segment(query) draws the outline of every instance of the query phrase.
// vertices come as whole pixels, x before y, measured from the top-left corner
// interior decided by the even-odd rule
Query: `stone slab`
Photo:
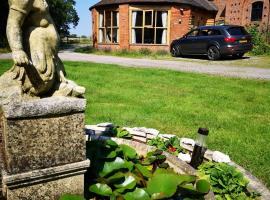
[[[84,113],[76,113],[62,116],[52,117],[47,118],[43,117],[24,119],[3,119],[4,127],[3,136],[4,140],[3,147],[3,154],[5,167],[5,171],[9,174],[14,174],[61,165],[82,161],[86,159],[85,150],[84,119]]]
[[[38,170],[36,170],[24,173],[12,175],[4,175],[3,178],[3,185],[9,189],[13,189],[20,188],[35,184],[38,184],[51,181],[55,179],[60,179],[64,177],[70,177],[78,175],[83,174],[87,171],[86,170],[90,165],[90,160],[85,160],[85,161],[74,163],[64,165],[60,166],[54,167]]]
[[[78,195],[83,196],[84,190],[84,175],[83,174],[70,177],[65,177],[60,179],[56,179],[51,181],[45,182],[39,184],[31,185],[27,187],[20,188],[14,189],[8,189],[7,192],[6,196],[7,200],[59,200],[60,197],[65,194],[74,194]]]
[[[71,113],[83,112],[85,110],[86,106],[86,101],[85,99],[66,97],[48,97],[50,98],[36,99],[30,99],[22,101],[18,101],[10,102],[6,104],[2,102],[0,102],[0,107],[2,107],[2,111],[5,118],[9,119],[28,118],[36,117],[53,116]]]

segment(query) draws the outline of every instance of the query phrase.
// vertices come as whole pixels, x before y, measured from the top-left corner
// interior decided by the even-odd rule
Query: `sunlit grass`
[[[87,88],[87,92],[86,96],[88,103],[86,113],[86,124],[93,124],[103,122],[112,122],[121,126],[144,126],[158,129],[163,133],[172,133],[181,136],[195,138],[198,127],[209,127],[210,133],[208,142],[209,148],[221,151],[229,154],[233,160],[249,170],[260,179],[270,188],[270,150],[269,146],[270,142],[270,82],[266,81],[261,81],[219,77],[154,69],[147,69],[125,68],[113,65],[73,62],[65,62],[68,78],[73,80]],[[0,61],[0,73],[3,73],[11,65],[11,61]]]

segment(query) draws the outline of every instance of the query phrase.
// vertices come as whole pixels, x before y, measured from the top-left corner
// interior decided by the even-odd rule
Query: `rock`
[[[191,156],[189,154],[179,153],[178,157],[179,159],[188,163],[192,162],[191,161]]]
[[[231,161],[229,156],[223,153],[218,151],[214,151],[213,154],[213,161],[220,163],[230,163]]]
[[[187,138],[181,138],[180,142],[181,144],[185,144],[193,146],[195,146],[195,141],[193,139]]]
[[[166,139],[170,139],[171,138],[176,137],[176,135],[170,134],[159,134],[159,137]]]
[[[150,128],[140,127],[134,127],[133,130],[138,131],[145,132],[143,133],[150,134],[156,136],[158,136],[160,132],[158,130]]]
[[[132,139],[139,142],[146,143],[147,141],[147,139],[145,137],[133,136]]]
[[[33,116],[38,117],[53,116],[62,114],[75,113],[80,113],[84,111],[86,107],[86,100],[84,99],[75,98],[67,97],[49,97],[51,98],[35,99],[30,99],[18,102],[17,101],[13,102],[9,102],[9,103],[5,105],[1,105],[4,112],[5,117],[10,119],[15,118],[27,118]]]
[[[138,130],[139,129],[131,128],[124,127],[123,129],[127,131],[132,135],[134,136],[138,136],[146,138],[146,133]]]
[[[100,123],[96,125],[99,127],[107,127],[111,128],[115,126],[114,125],[113,123],[106,122],[104,123]]]
[[[149,134],[147,134],[147,139],[150,140],[156,138],[156,136]]]

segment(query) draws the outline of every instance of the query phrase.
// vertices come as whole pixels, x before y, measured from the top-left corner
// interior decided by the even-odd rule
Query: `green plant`
[[[107,132],[109,133],[105,133],[105,136],[116,137],[120,138],[131,139],[132,137],[132,135],[127,131],[122,128],[118,127],[114,127],[109,131]]]
[[[147,48],[142,48],[140,49],[139,50],[139,54],[144,55],[148,55],[146,56],[151,55],[152,52],[150,52],[152,51]]]
[[[157,137],[148,141],[147,144],[151,146],[154,146],[161,150],[166,151],[174,155],[178,155],[179,153],[183,151],[183,149],[180,144],[180,139],[177,137],[173,137],[168,140],[165,140],[159,137]]]
[[[241,199],[245,200],[257,198],[255,197],[259,196],[254,193],[250,193],[247,189],[248,182],[249,181],[244,178],[243,174],[234,167],[224,163],[217,163],[209,162],[202,164],[199,168],[199,176],[205,178],[209,180],[216,198],[218,200],[226,199],[227,200]]]
[[[173,171],[166,162],[166,158],[161,150],[157,150],[153,152],[149,152],[146,157],[139,156],[134,149],[126,145],[117,145],[113,140],[107,140],[105,141],[93,141],[88,143],[88,154],[92,164],[88,173],[92,175],[89,190],[91,194],[90,198],[94,196],[98,199],[122,199],[131,200],[135,199],[142,200],[159,199],[174,198],[176,194],[179,196],[193,198],[200,198],[209,192],[210,184],[205,180],[200,180],[195,176],[183,175],[179,175],[174,172]]]
[[[252,41],[253,45],[254,45],[251,53],[255,55],[265,55],[265,54],[269,55],[270,53],[270,46],[267,42],[265,37],[261,31],[259,29],[258,25],[253,25],[246,28],[252,37]]]

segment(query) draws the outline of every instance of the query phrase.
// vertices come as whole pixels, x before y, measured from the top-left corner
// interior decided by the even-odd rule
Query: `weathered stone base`
[[[25,173],[8,176],[3,176],[3,192],[6,200],[57,200],[64,194],[77,194],[83,196],[84,190],[84,173],[86,172],[86,168],[89,166],[90,162],[89,160],[77,163],[69,164],[62,166],[33,171]]]
[[[84,174],[91,163],[86,158],[84,127],[84,112],[87,102],[83,99],[59,97],[50,97],[52,98],[34,99],[26,99],[17,101],[5,102],[0,100],[0,179],[5,200],[58,200],[60,196],[67,193],[83,195],[84,185]]]

